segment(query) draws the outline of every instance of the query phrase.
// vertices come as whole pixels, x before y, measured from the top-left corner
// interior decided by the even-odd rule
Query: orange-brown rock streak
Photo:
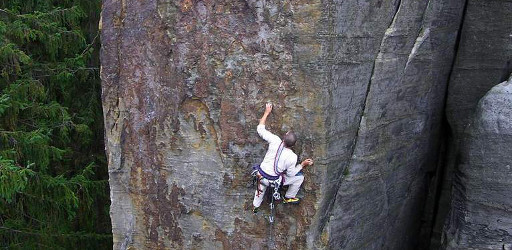
[[[295,65],[294,56],[319,59],[321,50],[307,54],[295,51],[301,43],[295,43],[297,30],[303,36],[314,36],[314,24],[319,22],[320,13],[306,23],[295,20],[294,13],[322,11],[318,3],[295,3],[287,1],[105,1],[102,22],[103,47],[102,56],[103,99],[105,112],[109,158],[115,249],[139,248],[144,249],[193,248],[239,248],[246,246],[257,249],[266,248],[268,236],[268,221],[261,215],[269,212],[266,207],[258,217],[250,213],[253,190],[246,187],[248,180],[247,172],[252,164],[260,163],[265,151],[265,144],[254,131],[265,101],[275,102],[275,113],[269,120],[269,128],[279,135],[291,127],[304,137],[295,150],[305,157],[323,157],[322,145],[316,145],[311,138],[324,136],[321,128],[313,129],[302,122],[302,116],[319,111],[313,100],[322,98],[319,91],[308,93],[306,89],[321,88],[314,78],[308,77]],[[289,209],[279,204],[277,215],[279,233],[275,237],[278,245],[303,249],[307,231],[316,207],[318,186],[313,180],[318,173],[307,170],[303,204]],[[313,114],[315,125],[322,126],[323,114]],[[317,171],[321,172],[323,167],[319,164]]]

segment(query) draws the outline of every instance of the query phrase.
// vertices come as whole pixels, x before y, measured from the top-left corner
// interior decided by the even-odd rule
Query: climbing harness
[[[272,224],[274,221],[274,210],[275,206],[274,201],[277,201],[281,199],[281,195],[279,191],[280,186],[284,181],[284,176],[271,176],[262,171],[259,165],[257,165],[252,168],[254,169],[251,174],[253,177],[252,183],[253,187],[256,184],[258,195],[265,195],[260,193],[263,191],[259,189],[260,184],[264,185],[261,180],[266,179],[268,182],[268,187],[273,188],[273,192],[270,198],[270,205],[269,203],[270,209],[269,222]]]

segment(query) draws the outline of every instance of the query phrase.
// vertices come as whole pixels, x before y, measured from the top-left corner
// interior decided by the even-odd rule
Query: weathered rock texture
[[[508,79],[509,75],[512,70],[512,47],[511,43],[512,23],[510,16],[512,12],[512,0],[468,0],[456,61],[453,68],[449,86],[446,111],[448,121],[454,133],[462,133],[471,119],[479,100],[495,85]]]
[[[456,170],[454,182],[452,205],[452,210],[448,219],[446,242],[447,249],[512,249],[512,124],[512,79],[492,88],[480,101],[476,110],[476,114],[470,126],[467,128],[461,148],[460,161]]]
[[[447,156],[443,163],[445,167],[444,180],[442,186],[442,194],[439,201],[433,235],[432,246],[437,247],[441,238],[442,230],[450,205],[454,168],[459,164],[460,144],[463,139],[463,131],[474,115],[475,109],[479,100],[495,85],[506,80],[512,71],[512,20],[510,16],[512,12],[512,0],[468,0],[461,32],[457,54],[448,88],[446,111],[446,116],[449,126],[447,145]]]
[[[428,180],[426,172],[435,171],[439,135],[446,84],[450,70],[453,48],[463,7],[463,1],[402,1],[393,18],[383,35],[371,74],[363,107],[363,112],[355,126],[357,130],[354,140],[348,144],[349,151],[348,158],[339,158],[339,165],[347,165],[342,175],[336,175],[337,180],[336,195],[333,208],[330,212],[330,248],[335,249],[339,248],[350,249],[408,249],[416,243]],[[328,152],[343,152],[339,144]]]
[[[137,0],[104,0],[102,18],[102,65],[103,97],[112,204],[111,209],[115,249],[263,249],[271,245],[265,208],[257,217],[250,212],[253,190],[246,188],[248,167],[262,160],[267,145],[256,135],[255,128],[265,102],[272,101],[277,106],[268,121],[270,130],[280,134],[292,127],[301,139],[295,150],[301,159],[312,156],[316,161],[315,166],[306,170],[301,205],[277,208],[274,243],[281,249],[407,249],[416,246],[430,173],[435,171],[445,93],[464,4],[463,0],[330,1],[234,0],[205,1]]]

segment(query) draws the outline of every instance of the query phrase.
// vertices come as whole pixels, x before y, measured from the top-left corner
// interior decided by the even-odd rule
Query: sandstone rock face
[[[112,205],[111,210],[115,249],[264,249],[272,247],[295,249],[406,249],[415,246],[428,183],[427,173],[435,168],[442,108],[464,2],[460,0],[336,1],[290,1],[256,0],[238,1],[104,0],[102,16],[102,62],[103,98]],[[250,213],[253,190],[246,187],[248,167],[262,160],[267,146],[256,134],[255,127],[266,101],[273,101],[276,107],[268,122],[270,130],[280,135],[292,127],[301,138],[295,150],[301,160],[310,156],[316,160],[315,166],[305,170],[306,179],[300,194],[304,200],[297,206],[278,205],[273,237],[269,237],[266,205],[258,216]]]
[[[512,110],[512,79],[492,88],[479,102],[474,119],[466,131],[461,151],[460,163],[457,168],[454,184],[453,192],[452,209],[446,230],[447,235],[445,241],[447,249],[510,249],[512,241]]]
[[[446,116],[450,129],[447,148],[447,155],[445,165],[445,169],[442,195],[439,202],[433,237],[433,245],[438,246],[443,227],[450,205],[450,197],[452,190],[453,174],[460,151],[460,145],[465,127],[469,124],[474,114],[478,101],[495,85],[506,80],[512,71],[512,46],[510,34],[512,34],[512,20],[509,15],[512,11],[512,0],[468,0],[461,32],[457,54],[448,88],[446,108]]]

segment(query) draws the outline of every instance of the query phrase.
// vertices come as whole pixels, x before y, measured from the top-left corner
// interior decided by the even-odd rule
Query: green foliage
[[[39,248],[52,249],[103,248],[112,246],[108,213],[108,187],[105,158],[102,145],[103,129],[98,66],[97,24],[101,0],[11,0],[0,2],[0,248],[33,249]]]
[[[13,197],[16,193],[20,193],[24,191],[28,183],[28,178],[33,176],[34,172],[30,169],[30,165],[26,168],[22,168],[14,164],[14,161],[8,159],[4,159],[1,155],[0,157],[0,198],[3,199],[9,203],[13,202]]]

